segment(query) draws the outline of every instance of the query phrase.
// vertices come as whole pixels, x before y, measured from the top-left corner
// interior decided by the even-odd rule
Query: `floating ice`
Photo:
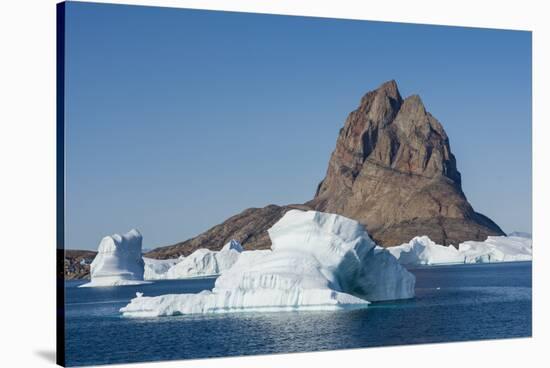
[[[120,311],[126,316],[141,317],[202,313],[218,313],[248,311],[303,310],[318,310],[366,307],[370,301],[410,298],[414,296],[415,278],[399,264],[387,251],[377,249],[363,226],[357,222],[338,215],[311,211],[290,210],[268,231],[272,242],[272,250],[242,252],[234,264],[217,279],[213,290],[199,293],[135,298]]]
[[[464,263],[464,258],[454,246],[443,246],[435,243],[427,236],[417,236],[408,243],[403,244],[399,246],[391,247],[386,249],[402,264],[405,265],[428,265],[439,264],[460,263]]]
[[[240,243],[235,240],[231,240],[219,251],[213,251],[206,249],[198,249],[189,256],[171,260],[165,260],[161,261],[145,259],[146,271],[145,280],[171,279],[183,279],[197,277],[217,276],[232,266],[237,260],[243,249]]]
[[[490,236],[484,242],[473,241],[469,241],[459,244],[458,250],[453,246],[444,246],[434,243],[427,235],[414,238],[408,243],[386,249],[403,265],[426,265],[449,264],[478,263],[503,262],[516,261],[527,261],[532,260],[532,241],[530,238],[514,236]]]
[[[484,242],[470,241],[459,244],[459,252],[464,255],[464,262],[467,263],[506,262],[519,261],[528,261],[532,260],[532,238],[513,236],[490,236]]]
[[[118,234],[104,237],[101,241],[98,248],[98,252],[91,265],[91,281],[80,287],[119,286],[124,285],[133,285],[147,283],[143,278],[144,272],[144,262],[141,255],[142,237],[138,230],[133,229],[122,236]]]
[[[170,268],[177,264],[180,259],[171,259],[161,260],[143,257],[144,263],[144,280],[160,280],[166,278],[166,274]]]
[[[231,267],[236,261],[243,249],[240,243],[236,240],[232,240],[224,245],[220,251],[213,251],[206,249],[199,249],[187,257],[180,257],[176,259],[158,260],[144,257],[145,266],[144,279],[149,280],[174,279],[183,279],[197,277],[217,276],[227,269]]]

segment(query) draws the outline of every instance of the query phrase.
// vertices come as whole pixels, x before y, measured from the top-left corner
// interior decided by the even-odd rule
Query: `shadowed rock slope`
[[[267,230],[281,218],[288,211],[293,208],[302,209],[308,209],[308,207],[301,205],[289,205],[285,206],[269,205],[262,208],[249,208],[204,232],[196,237],[190,239],[170,246],[157,248],[145,254],[146,257],[163,259],[179,257],[181,255],[186,256],[201,248],[206,248],[212,250],[219,250],[228,242],[233,239],[238,240],[246,250],[257,249],[269,249],[271,245]]]
[[[376,242],[383,246],[391,246],[407,242],[416,235],[427,235],[437,243],[445,245],[454,244],[469,240],[485,240],[488,235],[504,235],[501,229],[489,218],[474,211],[462,191],[460,174],[446,134],[441,124],[425,108],[418,94],[402,99],[395,81],[389,81],[364,96],[357,109],[351,112],[339,134],[334,151],[331,156],[325,178],[319,184],[314,198],[303,205],[275,206],[248,209],[192,239],[174,245],[153,250],[146,256],[157,258],[167,258],[189,254],[199,248],[219,249],[231,239],[236,239],[247,249],[267,249],[271,245],[266,231],[291,208],[314,209],[320,211],[340,214],[363,223]]]

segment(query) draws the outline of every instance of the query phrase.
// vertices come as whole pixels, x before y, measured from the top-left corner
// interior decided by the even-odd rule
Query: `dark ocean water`
[[[411,300],[395,302],[373,303],[368,309],[344,311],[244,313],[168,317],[141,319],[123,318],[118,311],[139,291],[149,296],[171,293],[193,293],[213,287],[214,279],[160,281],[149,285],[129,286],[110,288],[76,288],[81,282],[66,282],[66,361],[69,366],[180,359],[328,350],[395,345],[522,337],[530,337],[532,332],[531,262],[519,263],[442,266],[411,269],[417,278],[416,297]]]

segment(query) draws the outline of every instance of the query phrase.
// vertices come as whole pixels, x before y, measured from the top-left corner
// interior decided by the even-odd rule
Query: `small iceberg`
[[[365,308],[372,301],[410,298],[414,296],[415,277],[402,266],[385,249],[376,249],[364,226],[355,221],[342,216],[314,211],[291,210],[268,230],[272,243],[271,250],[263,250],[239,252],[230,246],[224,250],[239,253],[235,263],[218,278],[212,291],[203,291],[198,294],[175,294],[152,297],[141,296],[133,299],[119,311],[125,316],[134,317],[168,316],[201,313],[225,313],[249,311],[312,310],[328,310],[352,308]]]
[[[90,267],[91,281],[79,287],[101,287],[131,285],[145,284],[149,282],[144,281],[144,262],[141,255],[142,245],[142,236],[137,229],[133,229],[123,235],[116,234],[104,237],[101,241],[98,248],[98,252]]]
[[[516,261],[532,261],[532,240],[530,237],[516,236],[490,236],[484,241],[467,241],[459,244],[458,249],[453,246],[445,246],[437,244],[425,235],[413,238],[409,243],[387,248],[388,252],[394,256],[402,265],[432,265],[478,263],[511,262]]]
[[[216,276],[233,266],[239,257],[243,249],[240,243],[234,240],[230,240],[220,251],[213,251],[206,249],[198,249],[190,255],[184,258],[166,272],[166,279],[180,279],[196,277]]]
[[[394,256],[402,265],[430,265],[443,264],[464,263],[464,256],[453,246],[445,246],[437,244],[431,240],[428,236],[417,236],[407,243],[397,246],[386,248],[390,254]]]
[[[464,255],[464,263],[482,263],[505,262],[528,261],[532,261],[532,240],[530,237],[510,236],[489,236],[484,242],[472,241],[467,241],[459,245],[459,252]]]
[[[144,265],[144,280],[159,280],[166,279],[166,274],[168,270],[177,264],[181,259],[155,259],[143,257]]]
[[[198,249],[189,256],[176,259],[160,260],[144,258],[145,266],[145,272],[144,279],[149,280],[172,279],[184,279],[198,277],[202,277],[217,276],[226,270],[232,267],[243,251],[242,245],[237,240],[231,240],[219,251],[214,251],[207,249]]]

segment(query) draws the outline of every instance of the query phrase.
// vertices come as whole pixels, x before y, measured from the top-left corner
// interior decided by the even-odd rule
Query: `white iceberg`
[[[464,256],[453,246],[445,246],[437,244],[431,240],[428,236],[417,236],[408,243],[403,244],[399,246],[391,247],[387,248],[388,252],[396,258],[402,265],[428,265],[441,264],[464,263]]]
[[[513,236],[489,236],[484,242],[470,241],[459,244],[459,252],[464,255],[464,263],[482,263],[503,262],[528,261],[532,260],[532,238]]]
[[[91,265],[90,273],[91,275],[91,281],[80,287],[96,287],[111,286],[132,285],[148,283],[144,279],[144,262],[141,255],[142,241],[142,236],[137,230],[133,229],[122,236],[118,234],[104,237],[101,241],[98,248],[98,252]]]
[[[373,252],[362,263],[363,266],[361,270],[359,283],[362,285],[363,295],[367,300],[376,301],[403,299],[414,297],[414,292],[415,278],[385,249],[376,246],[371,252]]]
[[[231,240],[219,251],[213,251],[206,249],[199,249],[187,257],[182,256],[175,259],[168,259],[162,260],[143,257],[144,263],[144,280],[151,280],[176,279],[183,279],[197,277],[218,276],[219,274],[233,265],[243,249],[240,243],[235,240]]]
[[[414,296],[415,277],[406,270],[386,250],[378,250],[363,226],[357,222],[338,215],[310,211],[290,210],[268,231],[272,242],[272,250],[242,252],[232,267],[223,272],[216,281],[214,289],[196,294],[177,294],[152,297],[138,296],[120,310],[124,316],[144,317],[201,313],[220,313],[250,311],[307,310],[329,310],[347,308],[365,308],[371,301],[410,298]]]
[[[145,280],[178,279],[185,279],[189,278],[217,276],[231,267],[237,260],[243,249],[240,243],[236,240],[232,240],[224,245],[220,251],[214,251],[202,248],[197,250],[187,257],[181,257],[177,259],[159,260],[144,258],[145,264]]]
[[[528,261],[532,260],[532,241],[530,238],[514,236],[489,236],[484,242],[474,241],[469,241],[459,244],[458,249],[453,246],[445,246],[437,244],[426,236],[414,237],[409,243],[407,243],[386,249],[403,265],[432,265],[453,264],[476,263],[506,262],[515,261]]]
[[[166,274],[170,268],[171,268],[181,260],[177,259],[168,259],[162,260],[143,257],[144,263],[144,280],[161,280],[166,278]]]

